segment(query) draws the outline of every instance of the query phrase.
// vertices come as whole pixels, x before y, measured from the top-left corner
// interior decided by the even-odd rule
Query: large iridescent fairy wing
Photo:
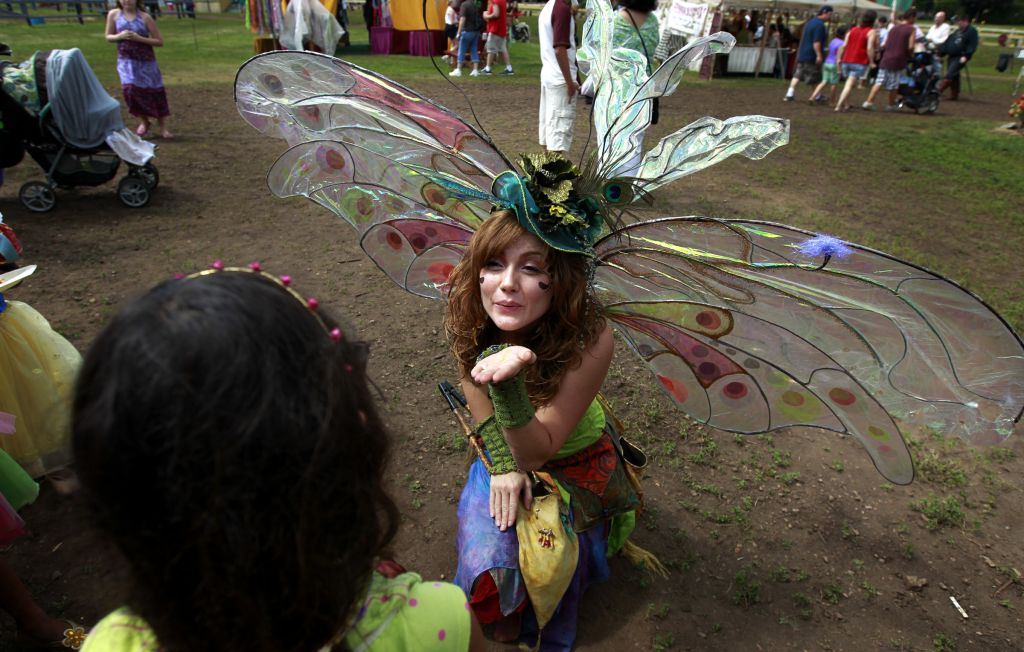
[[[757,433],[794,425],[812,426],[853,435],[863,444],[881,474],[901,485],[913,480],[913,465],[902,436],[926,430],[954,434],[974,443],[994,443],[1009,436],[1024,410],[1024,347],[1019,336],[985,303],[950,280],[882,253],[854,245],[850,256],[826,262],[802,255],[796,247],[811,235],[782,225],[691,217],[637,223],[597,243],[596,289],[617,329],[654,371],[662,386],[677,405],[700,422],[734,432]]]
[[[583,183],[584,189],[613,205],[626,206],[662,185],[715,164],[734,154],[757,160],[788,142],[789,124],[787,120],[762,116],[741,116],[722,121],[712,118],[702,118],[666,136],[644,155],[638,167],[632,162],[641,145],[641,139],[651,120],[651,100],[674,93],[690,65],[710,55],[728,53],[736,42],[730,34],[720,33],[694,40],[671,56],[648,77],[646,57],[635,49],[615,46],[615,13],[607,0],[598,0],[585,26],[579,57],[581,66],[593,78],[587,82],[596,89],[593,118],[597,142],[596,161],[590,180]],[[617,179],[621,174],[630,174],[630,180]]]
[[[267,183],[277,197],[304,196],[331,210],[357,230],[363,250],[398,284],[416,294],[439,297],[443,272],[456,265],[471,234],[488,215],[491,205],[489,199],[496,176],[513,168],[489,139],[455,114],[399,84],[354,65],[316,53],[287,51],[264,54],[249,60],[237,73],[235,88],[236,103],[243,118],[263,134],[285,140],[290,147],[271,168]],[[456,198],[450,188],[461,189]]]

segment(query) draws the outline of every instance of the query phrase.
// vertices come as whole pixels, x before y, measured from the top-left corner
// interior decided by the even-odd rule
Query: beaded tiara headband
[[[318,312],[319,302],[315,297],[304,297],[291,287],[292,279],[289,275],[276,276],[263,271],[261,263],[254,261],[246,267],[237,267],[227,266],[220,260],[215,260],[209,268],[189,275],[177,274],[175,278],[187,280],[225,272],[256,274],[266,279],[281,288],[307,309],[315,318],[332,340],[336,342],[343,340],[343,334],[340,328],[330,328]]]

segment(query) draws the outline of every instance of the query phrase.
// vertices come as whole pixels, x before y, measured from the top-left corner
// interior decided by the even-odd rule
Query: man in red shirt
[[[482,15],[487,22],[486,27],[487,37],[486,48],[487,54],[486,65],[482,71],[483,74],[492,74],[491,65],[500,53],[503,57],[506,69],[499,74],[512,76],[513,72],[507,47],[508,27],[508,20],[506,0],[490,0],[487,10]]]

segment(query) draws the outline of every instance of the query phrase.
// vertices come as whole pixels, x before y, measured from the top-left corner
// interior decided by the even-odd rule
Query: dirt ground
[[[653,577],[615,558],[612,580],[587,594],[579,624],[579,650],[1024,650],[1024,584],[1013,580],[1024,567],[1022,553],[1024,444],[1020,427],[1005,449],[976,451],[932,439],[914,446],[921,478],[908,488],[887,485],[854,440],[819,431],[786,430],[769,437],[738,437],[693,426],[677,413],[622,344],[604,389],[654,459],[647,476],[647,505],[634,539],[657,554],[671,569],[669,578]],[[82,191],[58,191],[58,208],[46,215],[28,215],[15,198],[20,183],[42,175],[28,163],[9,171],[0,195],[0,209],[26,245],[25,262],[40,265],[37,274],[9,296],[32,304],[83,351],[120,303],[177,272],[197,270],[217,258],[241,264],[258,259],[271,271],[293,275],[298,287],[355,324],[372,346],[371,373],[387,397],[386,410],[396,443],[390,483],[405,518],[396,549],[399,561],[427,577],[451,578],[455,570],[455,505],[463,479],[463,448],[434,386],[453,375],[441,330],[441,304],[412,297],[389,283],[362,254],[345,224],[308,201],[274,199],[263,179],[283,145],[262,139],[237,116],[228,87],[169,89],[178,140],[159,144],[157,162],[163,180],[149,207],[129,210],[116,200],[113,184]],[[1007,227],[1004,216],[973,213],[953,196],[934,202],[936,188],[908,187],[880,153],[868,154],[830,137],[834,130],[885,119],[896,129],[930,139],[961,117],[1004,119],[1006,98],[979,95],[957,104],[942,104],[942,115],[930,118],[857,112],[839,116],[819,107],[782,103],[780,83],[741,87],[729,82],[692,87],[663,103],[657,135],[702,115],[770,114],[792,118],[792,143],[762,162],[732,161],[673,185],[659,194],[665,214],[763,217],[831,231],[876,245],[910,242],[942,271],[944,261],[971,257],[970,287],[1022,301],[1018,259],[1024,233]],[[95,533],[80,503],[44,487],[40,500],[22,512],[33,532],[3,552],[48,610],[90,624],[120,603],[125,578],[115,552]],[[513,154],[535,148],[537,89],[534,84],[500,84],[465,83],[485,127],[503,149]],[[911,505],[933,496],[954,498],[964,515],[946,514],[953,526],[936,528],[934,505]],[[431,79],[413,86],[464,111],[448,86]],[[852,163],[839,184],[821,158],[826,153]],[[9,647],[14,623],[0,617],[0,650]],[[580,117],[576,151],[585,139],[586,120]],[[960,616],[950,598],[962,605],[969,617]],[[987,230],[1000,238],[971,236]]]

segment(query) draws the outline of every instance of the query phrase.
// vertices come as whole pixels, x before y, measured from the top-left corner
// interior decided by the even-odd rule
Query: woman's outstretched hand
[[[521,346],[511,346],[485,358],[477,363],[470,373],[474,382],[478,384],[496,383],[515,377],[522,369],[536,361],[536,354],[528,348]]]
[[[519,506],[519,497],[522,493],[524,508],[529,509],[532,504],[532,489],[530,479],[527,474],[519,472],[513,472],[505,474],[492,476],[490,486],[490,514],[500,531],[504,531],[515,524]]]

